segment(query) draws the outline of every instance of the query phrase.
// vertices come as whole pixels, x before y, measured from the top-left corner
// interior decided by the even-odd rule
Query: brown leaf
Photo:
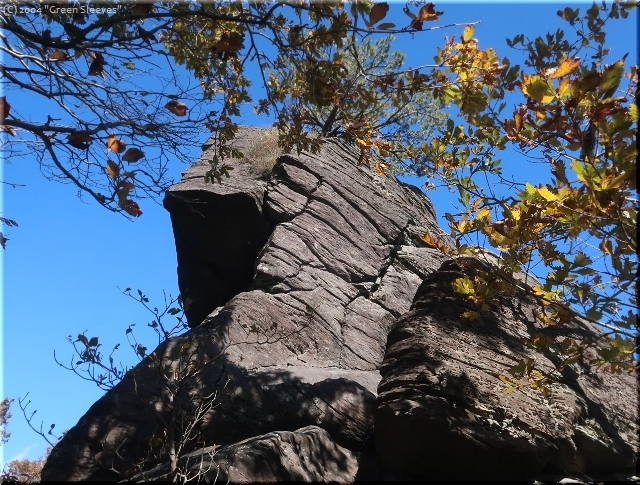
[[[56,50],[49,55],[49,60],[56,61],[65,61],[69,59],[69,57],[67,53],[63,51],[60,50]]]
[[[130,215],[134,217],[138,217],[143,214],[139,206],[135,201],[130,200],[126,200],[122,201],[120,205],[122,209]]]
[[[74,132],[67,136],[67,140],[70,145],[76,148],[85,150],[89,148],[89,144],[95,139],[85,132]]]
[[[412,13],[406,8],[404,8],[404,12],[413,19],[409,27],[410,28],[416,30],[422,30],[422,25],[424,21],[435,21],[445,12],[436,12],[434,3],[428,3],[422,7],[419,11],[417,16]]]
[[[371,27],[381,20],[385,18],[387,13],[389,9],[389,5],[385,2],[374,4],[370,12],[369,17],[369,21],[366,23],[368,27]]]
[[[75,49],[74,52],[74,59],[78,59],[82,56],[83,52],[83,51],[79,49]]]
[[[104,66],[107,65],[102,54],[98,52],[90,51],[88,54],[91,60],[93,59],[90,65],[88,75],[94,75],[98,76],[105,77]]]
[[[12,136],[16,136],[17,134],[16,130],[11,126],[7,125],[0,125],[0,132],[4,132],[8,133]]]
[[[6,119],[9,113],[10,109],[10,104],[6,101],[6,97],[1,95],[0,100],[0,120],[2,120]]]
[[[125,143],[117,139],[115,134],[109,134],[106,144],[108,151],[115,153],[121,153],[125,151],[126,147]]]
[[[143,152],[140,149],[136,148],[129,148],[124,155],[123,154],[122,160],[130,163],[134,163],[136,162],[145,156]]]
[[[126,181],[121,181],[118,185],[117,195],[121,206],[127,202],[129,193],[134,188],[134,184],[130,182]]]
[[[106,168],[107,174],[110,178],[115,179],[118,177],[119,173],[119,169],[118,165],[114,162],[110,160],[108,160],[106,166]]]
[[[213,52],[218,54],[227,53],[232,53],[234,54],[243,47],[244,34],[236,32],[224,32],[221,37],[217,44],[212,48]]]
[[[444,12],[436,12],[434,3],[429,3],[420,9],[416,20],[421,21],[434,21],[438,20],[439,16],[443,15]]]
[[[188,109],[186,105],[176,100],[171,101],[165,105],[165,109],[166,108],[173,113],[178,116],[186,116],[187,112]]]

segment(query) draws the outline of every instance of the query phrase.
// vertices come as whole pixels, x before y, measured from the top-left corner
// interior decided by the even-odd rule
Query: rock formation
[[[502,309],[471,323],[459,317],[466,303],[450,290],[451,278],[467,270],[419,239],[424,232],[450,245],[441,234],[431,202],[417,189],[357,164],[358,152],[342,140],[328,140],[319,154],[290,154],[279,157],[269,180],[262,179],[247,161],[232,161],[231,177],[213,185],[203,182],[213,148],[208,145],[201,160],[183,174],[183,180],[167,192],[164,205],[171,214],[178,259],[178,280],[191,330],[162,344],[94,405],[52,451],[41,476],[43,480],[164,479],[173,467],[186,475],[242,482],[292,480],[348,482],[361,479],[430,478],[505,478],[528,479],[632,471],[635,449],[635,387],[631,376],[603,376],[571,367],[549,401],[530,389],[504,395],[497,377],[519,359],[534,355],[519,339],[539,330],[532,313],[536,305],[523,294],[506,301]],[[261,129],[243,127],[234,143],[241,151],[260,137]],[[598,330],[581,323],[565,331],[596,335]],[[536,355],[550,371],[555,357]]]

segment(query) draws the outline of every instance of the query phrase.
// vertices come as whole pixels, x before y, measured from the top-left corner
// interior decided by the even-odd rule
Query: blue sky
[[[23,158],[2,161],[2,180],[27,185],[15,189],[3,184],[0,214],[18,221],[19,228],[1,228],[9,240],[6,251],[0,250],[2,297],[2,394],[16,399],[9,428],[12,435],[8,444],[0,448],[0,459],[36,458],[43,453],[46,443],[28,428],[17,405],[17,399],[29,393],[30,410],[38,410],[33,422],[43,421],[45,431],[52,422],[59,431],[72,427],[102,392],[92,383],[83,381],[54,362],[53,351],[65,362],[72,357],[72,349],[65,337],[87,331],[87,337],[98,336],[106,354],[118,341],[123,345],[116,355],[125,364],[135,364],[136,358],[126,345],[125,330],[130,324],[137,324],[138,338],[152,349],[156,340],[153,331],[144,328],[152,318],[139,304],[121,294],[118,288],[141,288],[158,307],[161,303],[163,290],[177,295],[175,248],[169,216],[159,202],[144,201],[143,216],[133,221],[106,211],[92,201],[79,201],[72,186],[47,181],[42,176],[35,159]],[[523,33],[532,38],[568,26],[555,12],[567,5],[589,7],[591,3],[523,2],[450,2],[436,2],[436,9],[445,12],[438,23],[425,26],[481,21],[474,32],[482,47],[494,47],[500,55],[518,61],[517,53],[506,46],[505,39]],[[431,63],[437,46],[443,45],[445,35],[461,35],[462,26],[398,37],[393,47],[406,53],[408,66]],[[612,48],[611,60],[617,60],[628,51],[631,59],[637,59],[637,19],[631,18],[613,24],[615,28],[608,30],[607,45]],[[453,197],[438,193],[430,195],[440,216],[453,210]],[[393,3],[386,20],[403,26],[410,21],[402,12],[402,3]],[[248,105],[241,122],[261,126],[271,124],[267,118],[255,116]],[[21,100],[22,108],[37,111],[37,102]],[[177,179],[186,166],[177,164],[172,169],[172,176]]]

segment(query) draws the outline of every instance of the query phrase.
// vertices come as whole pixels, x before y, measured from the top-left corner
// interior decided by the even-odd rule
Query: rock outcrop
[[[419,236],[427,233],[449,245],[438,228],[432,203],[417,189],[357,165],[358,151],[341,140],[328,140],[319,154],[282,155],[266,181],[245,161],[233,162],[231,177],[213,185],[203,182],[212,148],[166,193],[165,206],[172,216],[178,259],[178,280],[191,330],[162,344],[115,387],[98,400],[53,450],[42,472],[42,480],[155,479],[165,477],[173,466],[188,475],[242,482],[288,480],[348,482],[363,479],[469,477],[535,478],[536,474],[568,474],[631,468],[635,444],[633,434],[633,380],[582,374],[555,389],[559,400],[547,402],[531,391],[503,395],[496,377],[520,358],[531,355],[518,339],[538,328],[532,318],[533,302],[517,297],[500,311],[473,324],[459,318],[463,304],[446,284],[457,270],[443,253],[424,244]],[[243,128],[234,143],[242,151],[260,135],[260,129]],[[585,324],[572,330],[583,333],[598,332]]]

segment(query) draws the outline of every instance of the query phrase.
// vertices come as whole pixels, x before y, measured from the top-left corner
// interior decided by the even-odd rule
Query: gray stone
[[[273,432],[244,440],[235,444],[222,447],[208,447],[183,455],[178,462],[179,475],[187,480],[227,483],[256,483],[289,481],[350,483],[354,481],[358,468],[358,461],[353,453],[333,442],[328,433],[322,429],[314,426],[310,426],[291,432]],[[145,473],[141,476],[134,477],[132,481],[140,482],[167,479],[169,471],[168,465],[161,465]]]
[[[164,202],[173,223],[178,259],[178,283],[188,305],[187,315],[191,330],[162,344],[115,388],[104,395],[54,449],[41,475],[46,480],[114,479],[130,476],[141,462],[147,469],[167,460],[157,452],[174,410],[193,415],[205,396],[215,394],[215,408],[201,420],[199,434],[207,445],[228,445],[273,431],[284,432],[314,425],[326,430],[337,444],[358,453],[371,438],[376,391],[388,331],[398,316],[408,309],[422,278],[445,258],[442,254],[424,246],[418,237],[425,232],[440,234],[431,202],[419,190],[358,165],[358,151],[339,139],[327,140],[319,154],[281,155],[268,182],[262,180],[245,160],[228,161],[234,168],[222,184],[205,184],[203,178],[213,154],[209,146],[202,159],[184,173],[183,181],[170,189]],[[182,377],[180,394],[169,397],[166,370],[171,368],[172,376]],[[254,128],[239,131],[235,144],[242,150],[256,133]]]
[[[622,470],[632,470],[638,444],[633,425],[637,402],[633,377],[585,370],[578,365],[567,366],[563,375],[555,370],[560,358],[551,354],[543,355],[524,346],[520,340],[534,333],[598,337],[603,333],[586,322],[578,322],[559,329],[542,327],[535,317],[536,302],[524,293],[504,300],[499,310],[485,314],[475,321],[462,318],[460,314],[474,307],[451,289],[451,282],[466,274],[452,262],[445,262],[441,269],[427,276],[417,292],[412,309],[395,323],[389,334],[375,414],[376,450],[383,468],[390,472],[407,473],[422,479],[496,479],[533,480],[543,477],[559,479],[566,475],[615,479]],[[541,393],[526,386],[513,393],[505,393],[497,375],[511,376],[507,370],[524,358],[536,359],[536,366],[555,379],[548,386],[554,394],[546,400]]]

